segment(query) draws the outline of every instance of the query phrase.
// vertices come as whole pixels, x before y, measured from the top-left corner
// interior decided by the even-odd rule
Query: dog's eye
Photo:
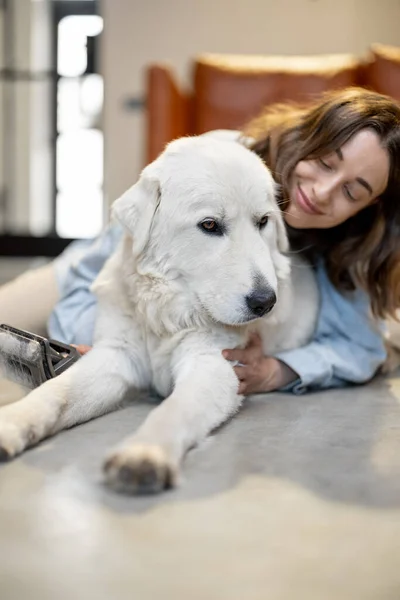
[[[264,215],[258,222],[258,225],[260,229],[262,229],[267,225],[269,218],[269,216],[268,215]]]
[[[213,219],[208,218],[210,219],[206,219],[199,223],[199,227],[204,231],[207,233],[217,235],[223,235],[223,231],[221,227],[218,223],[218,222]]]

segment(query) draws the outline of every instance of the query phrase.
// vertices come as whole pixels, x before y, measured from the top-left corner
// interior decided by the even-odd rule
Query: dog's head
[[[259,157],[239,143],[199,136],[179,139],[169,144],[161,156],[144,169],[138,182],[113,204],[113,214],[129,232],[133,238],[132,252],[142,269],[146,268],[180,284],[182,291],[195,299],[198,306],[215,320],[227,325],[243,324],[262,316],[273,308],[279,294],[279,283],[289,275],[289,261],[283,254],[287,249],[287,239],[280,209],[275,200],[275,184],[269,171]]]

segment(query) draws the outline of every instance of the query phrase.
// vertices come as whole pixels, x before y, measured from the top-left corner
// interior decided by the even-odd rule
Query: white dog
[[[303,263],[291,269],[285,230],[280,210],[275,200],[275,186],[270,173],[259,157],[239,143],[203,136],[172,141],[158,159],[144,169],[138,182],[113,204],[113,214],[127,231],[118,249],[105,265],[93,287],[99,301],[94,348],[66,372],[40,386],[21,400],[0,410],[0,455],[10,458],[50,435],[113,410],[132,389],[153,388],[166,399],[151,412],[139,430],[112,452],[104,462],[106,481],[116,489],[129,492],[156,492],[175,484],[183,455],[237,411],[242,401],[233,367],[221,354],[223,348],[244,345],[250,330],[258,329],[263,339],[265,352],[269,354],[304,344],[313,333],[318,307],[318,294],[311,270]]]

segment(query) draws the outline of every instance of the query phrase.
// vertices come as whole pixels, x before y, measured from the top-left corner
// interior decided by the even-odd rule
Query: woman
[[[371,318],[370,309],[375,318],[394,317],[400,301],[400,106],[387,97],[361,89],[349,89],[328,94],[319,102],[307,109],[281,105],[269,109],[246,128],[245,133],[256,140],[253,147],[271,169],[277,182],[281,185],[282,207],[292,247],[308,255],[315,264],[321,295],[321,307],[318,325],[314,338],[306,347],[272,357],[263,357],[260,339],[253,338],[246,350],[227,350],[223,356],[244,365],[234,367],[240,382],[240,392],[246,394],[282,388],[291,389],[296,392],[368,381],[384,361],[385,351],[380,324]]]
[[[253,337],[245,350],[227,349],[223,354],[229,360],[238,361],[235,371],[240,381],[240,393],[247,394],[278,389],[290,390],[295,393],[368,381],[381,366],[386,356],[382,332],[382,319],[394,315],[400,304],[400,211],[398,204],[400,193],[400,106],[391,99],[369,91],[353,88],[327,94],[314,105],[305,107],[281,105],[270,108],[246,128],[244,133],[252,139],[251,148],[263,158],[280,186],[281,206],[293,250],[306,254],[315,267],[321,295],[320,315],[314,338],[307,346],[271,357],[263,356],[259,338]],[[91,344],[97,302],[88,288],[120,239],[121,229],[112,226],[89,246],[83,242],[71,247],[54,262],[58,286],[52,285],[54,291],[57,287],[61,297],[49,320],[50,336],[72,343]]]

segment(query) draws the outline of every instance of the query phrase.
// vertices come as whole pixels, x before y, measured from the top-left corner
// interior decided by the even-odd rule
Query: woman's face
[[[381,145],[380,139],[374,131],[367,129],[357,133],[337,151],[320,159],[300,161],[295,168],[289,185],[289,204],[283,216],[286,222],[294,228],[303,229],[313,228],[324,229],[339,225],[379,198],[386,188],[388,180],[390,163],[388,153]]]

